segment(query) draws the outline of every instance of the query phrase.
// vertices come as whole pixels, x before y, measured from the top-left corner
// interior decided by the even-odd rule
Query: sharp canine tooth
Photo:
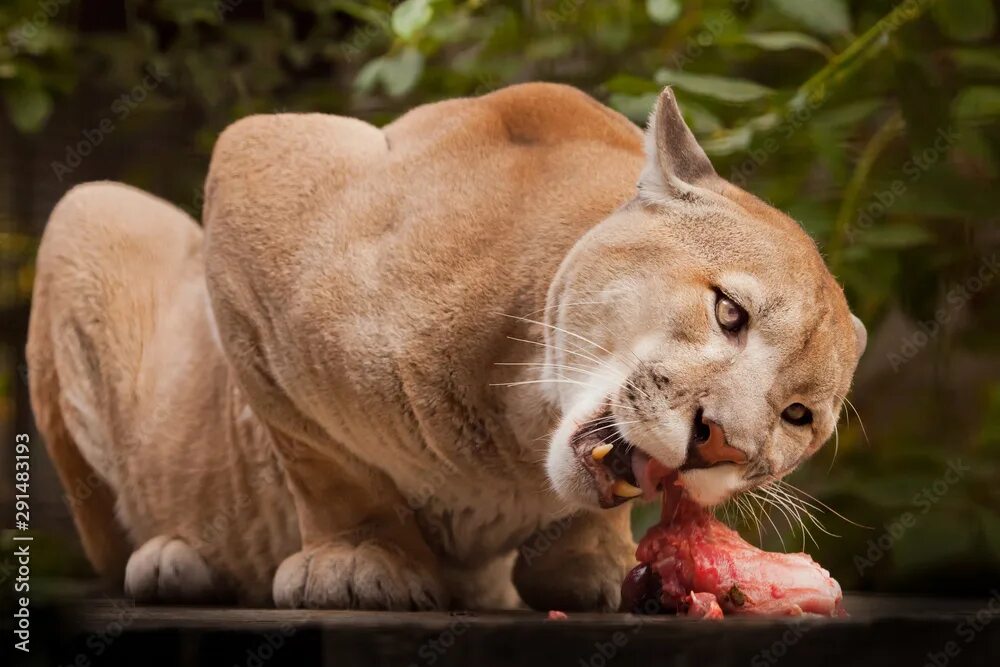
[[[609,443],[605,443],[595,447],[592,451],[592,458],[596,461],[601,461],[612,450],[614,445]]]
[[[622,479],[617,479],[613,485],[612,490],[615,495],[626,498],[633,498],[642,495],[643,491],[639,488]]]

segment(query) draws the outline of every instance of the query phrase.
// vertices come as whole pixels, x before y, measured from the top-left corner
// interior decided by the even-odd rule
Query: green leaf
[[[53,111],[53,101],[48,92],[41,88],[24,86],[14,86],[5,91],[5,99],[11,121],[21,132],[30,133],[36,132],[42,128]]]
[[[410,91],[419,80],[423,72],[424,58],[421,52],[411,46],[394,56],[385,58],[380,69],[379,75],[386,92],[393,97],[400,97]]]
[[[991,0],[942,0],[935,5],[932,11],[934,17],[942,31],[949,37],[956,40],[965,42],[982,40],[992,35],[996,28],[996,16]]]
[[[16,52],[40,56],[66,49],[70,40],[70,33],[58,27],[45,23],[37,23],[33,22],[19,25],[9,31],[6,36],[9,43]]]
[[[995,120],[1000,114],[1000,87],[992,86],[972,86],[963,90],[954,101],[952,107],[952,117],[960,121]]]
[[[377,85],[381,84],[386,93],[393,97],[399,97],[412,90],[422,75],[424,63],[424,58],[420,51],[412,47],[408,47],[395,54],[377,58],[367,63],[359,72],[354,81],[355,88],[362,92],[369,93],[373,91]]]
[[[610,106],[624,115],[633,121],[640,124],[644,124],[648,117],[658,97],[658,93],[645,93],[637,95],[633,95],[621,93],[612,93],[609,97],[608,102]]]
[[[819,112],[814,116],[812,124],[814,128],[823,133],[852,131],[859,122],[866,119],[883,106],[884,102],[879,98],[867,98],[848,103]]]
[[[626,20],[614,17],[601,24],[599,29],[594,36],[597,43],[605,50],[616,54],[626,48],[629,44],[632,34],[630,23]]]
[[[771,5],[787,17],[817,33],[827,35],[836,35],[848,33],[850,29],[850,16],[845,0],[770,0]]]
[[[877,226],[866,231],[861,237],[861,242],[871,247],[890,248],[902,248],[926,244],[933,240],[933,236],[924,229],[915,225],[901,224]]]
[[[809,35],[797,32],[763,32],[746,34],[743,38],[744,42],[768,51],[782,51],[796,49],[811,50],[830,58],[831,51],[823,42]]]
[[[732,104],[741,104],[759,100],[771,95],[774,91],[769,88],[748,80],[731,78],[713,75],[693,74],[676,70],[662,69],[656,73],[656,81],[662,85],[671,85],[690,93]]]
[[[355,77],[354,84],[355,88],[363,92],[368,93],[374,90],[381,77],[381,72],[384,61],[383,56],[372,60],[365,64]]]
[[[456,42],[472,34],[478,26],[467,12],[459,12],[461,13],[438,15],[426,30],[427,35],[436,40],[446,43]]]
[[[403,0],[392,13],[391,24],[394,33],[404,40],[412,40],[418,32],[428,25],[433,17],[434,11],[430,0]]]
[[[652,21],[661,25],[668,25],[672,23],[679,17],[682,8],[679,0],[646,0],[646,10]]]
[[[755,134],[752,127],[742,126],[730,130],[717,137],[709,137],[700,141],[703,148],[709,155],[718,156],[725,156],[743,152],[749,148],[753,140]]]
[[[526,59],[533,61],[558,59],[564,57],[573,51],[575,41],[570,35],[552,35],[541,37],[528,44],[523,53]]]
[[[696,135],[703,136],[717,131],[723,128],[721,120],[714,114],[703,106],[689,101],[683,101],[682,106],[682,112],[685,119],[690,128]]]
[[[951,56],[957,67],[965,73],[1000,76],[1000,51],[994,49],[980,48],[959,48],[951,51]]]

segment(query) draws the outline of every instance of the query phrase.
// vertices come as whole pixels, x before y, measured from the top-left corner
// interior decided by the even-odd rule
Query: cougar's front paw
[[[273,595],[276,606],[288,608],[368,609],[375,610],[431,610],[443,608],[446,604],[444,589],[437,577],[418,561],[410,557],[398,546],[390,542],[372,540],[358,544],[332,543],[306,549],[290,556],[278,568],[273,583]]]
[[[220,592],[214,581],[213,573],[202,557],[185,540],[162,535],[148,541],[132,554],[127,563],[124,582],[124,590],[126,595],[142,602],[202,603],[217,599]]]

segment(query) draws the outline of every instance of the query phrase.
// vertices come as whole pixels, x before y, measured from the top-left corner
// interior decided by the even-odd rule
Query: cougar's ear
[[[865,326],[857,316],[852,314],[851,315],[854,327],[856,338],[856,343],[857,357],[860,359],[866,349],[868,336]]]
[[[640,194],[654,201],[689,196],[699,189],[708,189],[710,182],[718,177],[709,159],[686,124],[671,89],[667,87],[662,91],[650,116],[645,136],[646,163],[639,181]]]

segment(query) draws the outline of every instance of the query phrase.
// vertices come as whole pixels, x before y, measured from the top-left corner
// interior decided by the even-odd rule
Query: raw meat
[[[640,542],[636,555],[640,563],[625,580],[622,591],[623,610],[641,613],[673,612],[708,618],[719,618],[724,614],[790,615],[811,614],[829,616],[845,616],[842,606],[842,593],[839,584],[806,553],[789,554],[765,552],[747,543],[738,534],[684,496],[680,488],[665,494],[661,523],[653,527]]]
[[[722,619],[724,614],[714,594],[707,592],[692,592],[684,599],[688,606],[687,615],[694,618],[715,619]]]

